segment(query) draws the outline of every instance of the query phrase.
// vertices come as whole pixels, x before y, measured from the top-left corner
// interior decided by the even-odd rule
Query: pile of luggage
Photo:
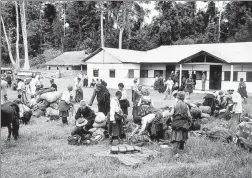
[[[248,122],[241,122],[238,126],[237,128],[238,132],[236,133],[237,139],[237,145],[241,146],[241,147],[246,149],[250,151],[252,151],[252,122],[250,121]]]
[[[37,103],[32,109],[33,115],[39,118],[41,116],[51,117],[50,118],[50,120],[54,120],[59,118],[59,115],[58,102],[61,97],[62,93],[59,92],[54,90],[53,88],[48,88],[50,89],[45,89],[41,91],[37,92]]]

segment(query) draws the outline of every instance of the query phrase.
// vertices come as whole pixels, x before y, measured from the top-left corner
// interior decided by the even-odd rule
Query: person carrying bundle
[[[67,116],[68,118],[69,116],[69,112],[71,104],[71,93],[70,93],[73,89],[73,87],[72,86],[68,86],[66,91],[62,93],[61,100],[59,102],[59,115],[62,119],[62,123],[64,124],[68,124]]]
[[[181,91],[180,90],[177,94],[177,99],[178,99],[176,103],[172,108],[171,113],[170,111],[170,116],[172,116],[172,124],[171,122],[172,130],[171,143],[177,144],[177,148],[180,150],[184,150],[184,145],[188,138],[188,132],[190,128],[191,122],[192,124],[192,118],[189,109],[187,105],[184,101],[185,97],[185,93]]]

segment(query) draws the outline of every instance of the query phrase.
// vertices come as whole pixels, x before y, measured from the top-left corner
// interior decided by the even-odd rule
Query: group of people
[[[158,75],[156,76],[154,85],[154,89],[156,89],[160,92],[158,93],[165,93],[165,97],[164,99],[172,98],[172,92],[179,89],[182,91],[183,90],[186,94],[189,99],[192,92],[193,93],[194,88],[195,90],[196,80],[196,75],[193,71],[187,78],[184,74],[182,77],[181,81],[181,85],[179,85],[180,76],[179,75],[179,71],[175,72],[173,70],[167,80],[164,79],[162,75],[158,76]],[[202,74],[202,90],[205,90],[205,85],[206,79],[204,71]]]
[[[195,83],[192,75],[182,82],[181,86],[178,85],[178,81],[176,76],[173,72],[165,83],[167,96],[176,100],[175,104],[170,108],[164,110],[155,108],[155,104],[150,95],[150,91],[146,88],[139,84],[137,79],[134,79],[132,90],[132,111],[133,121],[136,125],[136,127],[130,135],[129,139],[133,138],[136,134],[141,135],[148,133],[148,134],[153,141],[158,141],[162,137],[163,125],[169,123],[172,129],[171,139],[172,143],[176,143],[180,150],[184,150],[184,145],[188,137],[188,132],[192,123],[192,118],[186,100],[186,96],[191,93],[194,88]],[[59,115],[62,119],[62,124],[68,124],[69,111],[73,106],[72,102],[74,101],[80,103],[80,105],[75,116],[75,120],[82,119],[82,123],[86,122],[84,127],[80,123],[71,134],[82,133],[88,133],[88,130],[92,128],[96,115],[94,111],[91,107],[95,98],[97,98],[98,112],[103,113],[107,118],[108,123],[104,127],[108,132],[110,143],[112,143],[117,138],[121,144],[126,137],[124,129],[128,122],[128,109],[130,106],[130,102],[128,99],[127,92],[123,83],[118,83],[118,89],[113,98],[107,88],[107,83],[103,80],[96,81],[94,90],[89,103],[83,100],[83,91],[82,86],[85,87],[81,82],[83,78],[80,74],[74,82],[74,86],[68,86],[66,91],[64,91],[59,101]],[[229,99],[232,100],[234,106],[232,110],[235,124],[238,124],[242,110],[242,98],[247,98],[246,85],[242,78],[239,85],[238,93],[232,89],[228,90],[229,95],[225,95],[224,92],[220,91],[215,95],[218,107],[226,108],[228,105]],[[40,76],[35,76],[27,85],[22,79],[18,79],[18,85],[17,89],[19,97],[23,103],[27,103],[27,91],[32,95],[36,95],[36,92],[40,90],[44,86]],[[51,87],[57,90],[57,86],[54,81],[54,79],[50,79]],[[2,77],[1,89],[7,85],[7,83]],[[72,91],[75,90],[75,98],[73,101]]]

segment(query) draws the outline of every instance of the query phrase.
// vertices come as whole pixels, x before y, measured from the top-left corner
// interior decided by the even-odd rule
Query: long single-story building
[[[68,51],[70,52],[65,52],[53,59],[47,62],[46,63],[47,69],[50,70],[63,70],[61,71],[68,70],[72,70],[87,71],[87,66],[85,62],[82,61],[87,57],[87,55],[85,51]]]
[[[226,43],[204,44],[181,45],[163,46],[147,51],[140,51],[109,48],[100,48],[84,60],[87,64],[87,73],[89,79],[96,78],[104,79],[108,83],[108,87],[117,88],[117,83],[122,82],[127,87],[131,87],[133,84],[133,78],[139,78],[139,83],[145,86],[150,86],[154,84],[156,74],[157,75],[162,75],[167,79],[172,71],[179,71],[181,75],[187,76],[193,72],[196,72],[196,89],[201,91],[202,83],[201,84],[202,71],[206,72],[207,79],[206,86],[206,90],[227,90],[229,87],[238,88],[240,78],[243,78],[247,85],[248,92],[252,93],[252,42],[245,42],[243,43]]]

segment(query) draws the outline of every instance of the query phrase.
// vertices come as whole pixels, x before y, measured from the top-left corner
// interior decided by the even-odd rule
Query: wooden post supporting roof
[[[234,74],[233,69],[233,65],[231,65],[231,69],[230,78],[230,87],[234,88],[233,87],[233,72]]]
[[[180,69],[179,82],[179,86],[181,86],[182,82],[182,64],[180,64]]]

